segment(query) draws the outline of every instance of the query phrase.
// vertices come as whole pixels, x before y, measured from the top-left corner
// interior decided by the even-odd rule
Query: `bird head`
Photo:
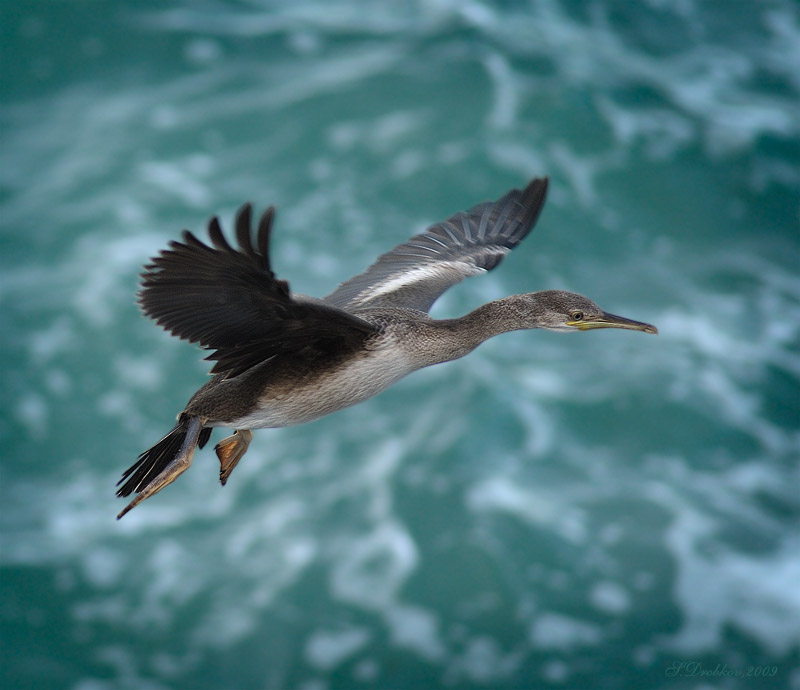
[[[657,328],[649,324],[632,320],[606,312],[591,300],[580,294],[557,290],[550,290],[528,294],[534,302],[538,327],[556,331],[564,331],[587,330],[603,328],[617,328],[641,331],[646,333],[657,334]]]

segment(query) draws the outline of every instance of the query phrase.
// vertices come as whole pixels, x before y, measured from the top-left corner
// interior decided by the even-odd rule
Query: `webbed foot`
[[[220,481],[223,486],[226,484],[228,478],[235,467],[246,452],[253,437],[252,431],[245,429],[238,429],[230,436],[220,441],[215,447],[215,451],[220,461]]]

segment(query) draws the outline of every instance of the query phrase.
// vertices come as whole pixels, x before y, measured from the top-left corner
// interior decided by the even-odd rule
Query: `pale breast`
[[[259,399],[257,409],[223,425],[236,428],[270,428],[287,426],[307,422],[363,401],[381,392],[415,369],[403,352],[397,348],[383,348],[365,352],[356,359],[347,362],[334,369],[292,382],[284,386],[272,387]]]

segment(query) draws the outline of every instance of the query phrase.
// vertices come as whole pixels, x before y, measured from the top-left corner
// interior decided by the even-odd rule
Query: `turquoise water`
[[[0,685],[4,688],[140,689],[185,688],[800,688],[800,9],[795,1],[709,3],[701,0],[370,3],[293,2],[71,3],[6,1],[0,7],[0,335],[4,366],[1,393]],[[425,225],[545,173],[553,178],[548,204],[535,231],[497,271],[454,288],[435,308],[435,316],[456,316],[500,295],[549,288],[582,291],[610,311],[658,325],[660,336],[608,331],[567,335],[534,331],[496,337],[463,360],[416,373],[372,401],[302,427],[261,431],[226,487],[217,485],[218,462],[208,447],[180,480],[118,522],[114,484],[136,455],[163,435],[208,370],[199,350],[170,338],[138,313],[133,300],[139,267],[185,227],[197,231],[217,212],[228,228],[240,202],[278,205],[273,265],[296,291],[320,296]]]

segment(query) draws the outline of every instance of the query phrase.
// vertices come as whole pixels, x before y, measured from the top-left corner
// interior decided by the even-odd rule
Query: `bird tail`
[[[188,434],[191,425],[200,421],[196,418],[181,412],[174,428],[158,442],[154,446],[140,454],[135,464],[126,470],[117,484],[119,488],[115,494],[119,497],[125,497],[134,492],[138,493],[150,483],[152,479],[158,476],[177,455],[181,449]],[[208,441],[211,434],[212,428],[208,427],[201,430],[198,437],[197,446],[202,449]]]

